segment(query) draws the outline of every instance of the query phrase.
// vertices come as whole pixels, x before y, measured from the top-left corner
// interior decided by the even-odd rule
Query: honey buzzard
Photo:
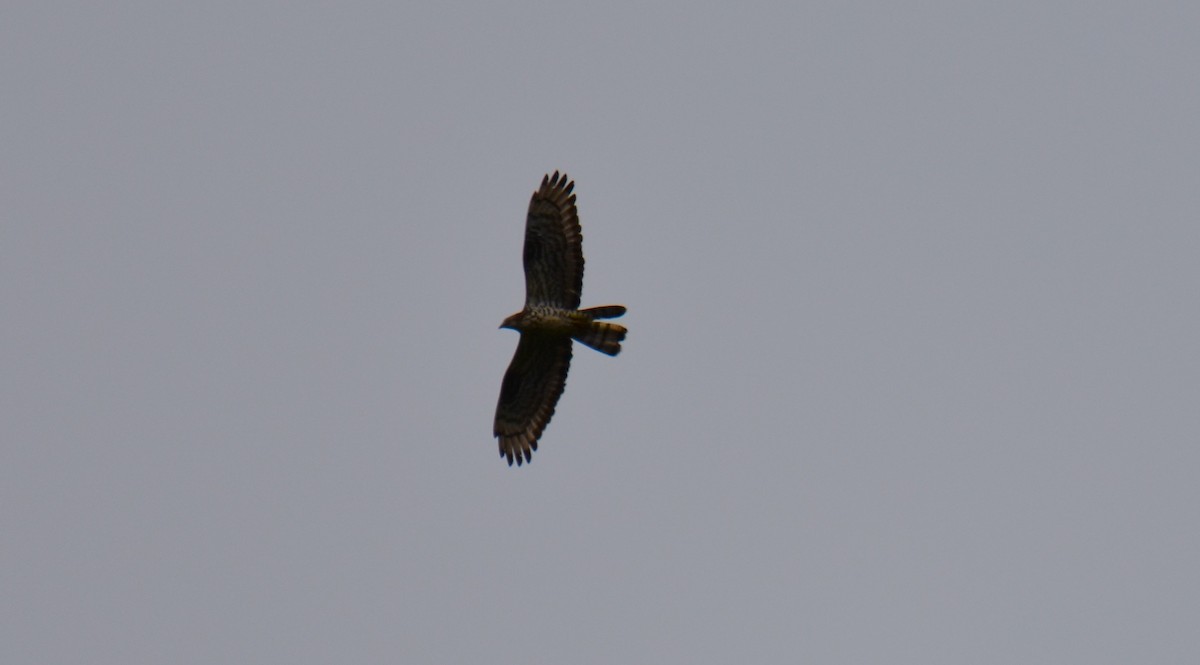
[[[526,285],[526,298],[523,310],[505,319],[500,327],[520,331],[520,342],[503,379],[494,422],[494,434],[499,440],[499,452],[510,464],[530,462],[540,436],[553,415],[556,404],[564,390],[572,354],[572,339],[612,357],[619,353],[627,331],[623,326],[597,320],[621,317],[627,309],[615,304],[579,310],[584,264],[581,245],[582,237],[573,191],[574,181],[556,171],[552,176],[546,175],[531,200],[526,222],[523,257]]]

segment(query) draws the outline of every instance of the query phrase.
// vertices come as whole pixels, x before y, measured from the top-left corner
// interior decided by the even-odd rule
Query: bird
[[[620,325],[600,320],[621,317],[627,311],[623,305],[608,305],[579,310],[584,266],[581,228],[573,192],[575,184],[566,174],[555,171],[553,176],[546,174],[531,199],[526,221],[523,253],[526,293],[524,308],[503,320],[500,329],[518,330],[520,338],[514,355],[503,379],[494,420],[494,436],[498,438],[500,456],[511,466],[529,462],[564,390],[572,355],[572,339],[611,357],[619,354],[628,329]]]

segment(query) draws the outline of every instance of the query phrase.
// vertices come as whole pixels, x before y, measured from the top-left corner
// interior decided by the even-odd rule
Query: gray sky
[[[92,3],[14,2],[0,12],[0,437],[0,661],[7,663],[1181,663],[1200,659],[1200,350],[1200,93],[1196,3],[500,3]],[[521,231],[530,192],[554,168],[575,177],[588,261],[583,303],[628,305],[626,350],[615,360],[579,347],[567,390],[531,466],[508,469],[490,432],[496,396],[518,336],[495,327],[522,304]]]

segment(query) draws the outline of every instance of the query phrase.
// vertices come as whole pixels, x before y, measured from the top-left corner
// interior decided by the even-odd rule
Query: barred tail
[[[620,325],[595,321],[590,323],[587,329],[573,336],[578,341],[593,349],[612,356],[617,355],[621,349],[620,343],[625,338],[627,329]],[[623,314],[624,308],[619,308]],[[605,308],[593,308],[597,309],[607,309]]]
[[[581,313],[586,314],[594,319],[608,319],[620,317],[626,313],[626,307],[618,305],[608,305],[589,308],[581,310]]]

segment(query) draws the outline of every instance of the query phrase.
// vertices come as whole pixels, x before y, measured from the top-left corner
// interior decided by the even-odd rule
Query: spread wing
[[[523,332],[516,351],[503,380],[494,423],[494,435],[498,437],[501,457],[507,457],[510,467],[515,460],[518,465],[531,461],[532,451],[537,449],[538,439],[554,413],[555,406],[564,390],[572,353],[571,339],[567,337],[547,336]]]
[[[565,174],[561,175],[556,171],[553,176],[545,176],[540,188],[533,194],[527,218],[523,258],[526,281],[526,307],[544,305],[576,310],[580,303],[584,264],[582,249],[582,236],[573,191],[574,184]]]

